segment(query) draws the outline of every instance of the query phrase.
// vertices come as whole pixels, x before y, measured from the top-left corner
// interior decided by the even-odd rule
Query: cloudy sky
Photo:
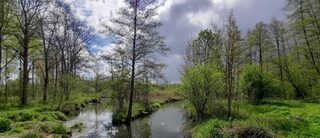
[[[167,46],[171,48],[171,52],[165,57],[160,57],[161,61],[167,64],[167,68],[163,72],[167,80],[173,82],[178,82],[180,78],[179,68],[183,63],[183,54],[187,45],[188,41],[192,39],[201,29],[209,28],[212,23],[222,25],[224,21],[224,19],[231,9],[233,10],[242,32],[246,32],[249,28],[254,26],[256,22],[261,21],[269,22],[273,17],[284,18],[284,13],[282,9],[284,8],[286,0],[159,0],[160,7],[158,12],[164,26],[161,28],[161,32],[165,37]],[[111,51],[114,46],[106,36],[99,34],[99,31],[102,29],[101,22],[107,21],[114,16],[118,9],[125,6],[124,0],[64,0],[71,5],[79,19],[83,20],[90,26],[94,28],[97,40],[90,46],[100,54]]]

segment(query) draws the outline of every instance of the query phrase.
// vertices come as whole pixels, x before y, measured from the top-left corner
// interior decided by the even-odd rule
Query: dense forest
[[[0,0],[0,137],[22,137],[26,138],[51,137],[72,137],[72,133],[87,127],[82,123],[77,123],[70,127],[65,122],[92,104],[99,104],[106,108],[112,110],[112,121],[110,127],[126,124],[129,135],[121,135],[122,130],[115,137],[151,137],[151,134],[137,135],[141,131],[131,132],[135,126],[137,118],[148,116],[166,104],[176,102],[183,107],[186,119],[184,125],[185,132],[184,137],[206,138],[219,137],[320,137],[320,6],[320,0],[286,0],[286,5],[283,9],[287,16],[282,19],[273,18],[270,22],[259,21],[247,31],[241,30],[233,10],[225,17],[222,25],[213,22],[211,27],[202,30],[189,41],[184,56],[184,63],[181,68],[181,81],[175,85],[166,82],[162,70],[167,66],[158,60],[159,56],[166,56],[170,49],[165,42],[165,38],[159,30],[163,23],[157,17],[159,7],[156,0],[128,0],[125,7],[117,10],[117,15],[107,22],[101,22],[103,29],[98,33],[109,37],[115,46],[112,52],[97,56],[96,51],[90,46],[95,40],[95,30],[77,17],[69,4],[62,0]],[[101,72],[101,61],[108,65],[107,72]],[[109,128],[102,121],[102,126]]]

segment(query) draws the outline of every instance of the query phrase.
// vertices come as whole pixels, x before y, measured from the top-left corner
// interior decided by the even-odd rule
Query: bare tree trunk
[[[7,102],[8,98],[8,73],[7,75],[8,71],[8,68],[6,64],[4,68],[6,68],[4,70],[5,84],[5,99]],[[8,49],[5,49],[5,62],[8,63]]]
[[[281,93],[285,92],[284,91],[284,82],[283,71],[281,66],[282,66],[281,54],[280,49],[280,44],[279,35],[278,31],[280,30],[276,30],[275,34],[276,42],[277,50],[278,58],[279,64],[278,62],[279,66],[278,64],[280,76],[281,86]]]
[[[55,77],[54,82],[54,92],[53,97],[55,100],[58,92],[58,81],[59,67],[58,59],[58,55],[56,53],[55,58],[55,71],[54,75],[55,73],[54,79]]]
[[[2,71],[2,53],[3,49],[2,51],[3,47],[2,46],[3,38],[1,30],[2,32],[2,28],[0,28],[0,95],[2,95],[3,91],[2,93],[2,84],[3,86],[2,79],[2,74],[3,76]],[[1,100],[1,97],[0,98]]]
[[[21,100],[20,98],[21,102],[21,105],[26,105],[27,103],[28,87],[29,79],[28,62],[28,54],[29,56],[28,49],[29,42],[28,38],[24,38],[23,49],[23,76],[22,89]],[[24,34],[29,34],[28,33],[28,31],[29,30],[25,30],[27,33]],[[27,37],[26,35],[24,36]]]
[[[259,38],[258,37],[259,41],[258,43],[259,49],[259,61],[261,73],[263,70],[263,62],[262,47],[262,30],[258,30],[259,32],[258,36]]]
[[[33,61],[32,63],[32,81],[31,79],[32,85],[32,95],[31,93],[32,97],[33,101],[34,100],[36,96],[37,93],[35,92],[37,92],[35,88],[35,78],[34,80],[35,76],[35,66]],[[34,62],[34,59],[32,59],[33,60]]]
[[[132,56],[131,75],[130,90],[130,94],[128,110],[126,121],[127,124],[130,125],[130,123],[132,115],[133,96],[134,92],[134,88],[135,88],[134,86],[135,82],[134,84],[135,78],[135,66],[136,58],[135,60],[136,44],[137,28],[137,10],[138,2],[139,1],[135,0],[134,9],[134,34],[133,41]]]
[[[44,30],[43,25],[43,20],[41,20],[41,22],[40,26],[42,39],[43,51],[44,62],[45,66],[44,71],[44,76],[43,93],[43,102],[45,102],[46,103],[48,99],[48,92],[49,70],[48,56],[48,52],[49,52],[47,47],[46,46],[46,42]]]

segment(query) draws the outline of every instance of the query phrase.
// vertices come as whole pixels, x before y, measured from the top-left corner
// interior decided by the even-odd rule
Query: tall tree
[[[284,87],[284,73],[283,69],[284,63],[283,65],[282,57],[284,53],[284,48],[283,50],[284,44],[282,43],[286,40],[282,40],[284,39],[285,31],[284,24],[280,21],[276,19],[273,19],[269,27],[271,31],[271,35],[274,40],[276,48],[276,50],[278,61],[276,63],[278,66],[280,78],[281,84],[281,93],[283,93],[285,88]]]
[[[205,64],[213,61],[221,65],[222,43],[222,33],[221,29],[217,29],[219,28],[215,26],[213,30],[203,30],[199,33],[197,38],[191,42],[187,48],[186,53],[185,61],[186,61],[187,66],[191,66],[196,65]]]
[[[315,42],[314,36],[318,36],[316,32],[317,32],[318,28],[317,24],[319,24],[318,20],[314,20],[320,15],[312,15],[316,12],[313,10],[315,10],[313,6],[310,6],[311,4],[309,0],[288,0],[288,3],[286,9],[290,12],[289,17],[291,20],[293,24],[293,30],[302,37],[304,41],[298,41],[299,44],[305,45],[305,47],[303,48],[305,52],[305,56],[307,60],[317,73],[320,74],[320,66],[319,68],[320,57],[316,55],[320,50],[318,46],[320,42],[316,43]]]
[[[239,54],[240,40],[241,39],[240,35],[240,31],[237,23],[235,18],[233,14],[233,12],[231,12],[228,16],[226,22],[224,30],[225,30],[224,35],[224,47],[225,55],[224,53],[225,62],[225,66],[226,84],[226,88],[228,100],[228,114],[229,118],[232,117],[231,110],[232,103],[234,92],[234,87],[236,70],[237,60]]]
[[[8,37],[10,25],[10,22],[12,22],[12,17],[13,5],[12,1],[8,0],[1,0],[0,3],[0,86],[1,84],[0,92],[2,95],[2,86],[3,78],[3,71],[2,71],[8,63],[7,63],[8,61],[3,62],[3,51],[5,47],[4,45],[5,37]],[[7,93],[6,91],[5,93]]]
[[[22,58],[22,65],[23,63],[22,70],[23,74],[22,79],[22,89],[20,99],[21,105],[26,105],[27,103],[28,90],[29,78],[29,55],[30,43],[32,40],[37,34],[37,30],[39,26],[39,22],[37,17],[38,15],[41,11],[41,7],[43,3],[41,0],[16,0],[14,1],[15,5],[15,11],[14,13],[16,22],[15,25],[17,30],[15,34],[14,34],[19,42],[21,49],[22,49],[20,53]]]
[[[59,82],[61,89],[60,101],[57,108],[60,108],[63,102],[69,100],[71,89],[74,83],[74,79],[76,79],[78,71],[84,66],[88,59],[83,56],[86,50],[87,46],[92,41],[91,32],[91,28],[87,26],[82,22],[76,19],[75,15],[73,14],[71,9],[69,5],[63,2],[57,2],[55,6],[55,11],[58,12],[54,14],[57,21],[57,29],[54,34],[54,44],[52,44],[57,53],[55,53],[57,57],[57,73],[59,78]]]
[[[129,64],[131,72],[130,79],[130,92],[128,108],[127,116],[126,120],[127,124],[130,124],[132,114],[132,110],[133,100],[135,88],[135,82],[137,78],[138,78],[146,72],[153,77],[159,77],[161,68],[163,68],[163,65],[158,63],[156,57],[159,54],[165,54],[168,49],[165,45],[163,41],[163,36],[161,36],[157,29],[162,25],[160,21],[154,18],[157,14],[156,10],[157,8],[156,4],[156,0],[128,0],[127,7],[120,9],[118,18],[114,18],[110,21],[114,24],[110,25],[105,24],[106,32],[115,36],[115,43],[123,46],[122,51],[129,61],[125,63]]]
[[[253,30],[252,28],[251,34],[250,32],[249,36],[251,39],[251,45],[253,45],[256,53],[257,56],[258,54],[258,59],[256,59],[260,66],[261,71],[263,70],[264,54],[265,54],[269,51],[268,50],[270,43],[270,39],[268,34],[267,25],[265,23],[261,22],[259,22],[259,24],[258,22]]]
[[[49,48],[53,47],[54,34],[55,34],[58,27],[58,22],[56,18],[54,18],[58,16],[53,11],[46,9],[40,14],[39,15],[38,20],[39,18],[39,23],[40,27],[39,31],[39,35],[41,38],[42,42],[42,46],[40,49],[43,60],[44,65],[44,69],[42,77],[43,77],[43,102],[47,102],[48,98],[49,77],[49,72],[50,68],[49,64],[50,52],[51,49]],[[47,3],[42,6],[46,7],[49,7],[52,3]]]

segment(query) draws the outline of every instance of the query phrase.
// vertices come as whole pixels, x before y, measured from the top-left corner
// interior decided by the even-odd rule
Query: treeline
[[[0,99],[5,104],[9,102],[15,102],[16,97],[20,97],[18,101],[21,105],[27,105],[31,95],[35,96],[36,92],[40,92],[42,101],[46,103],[51,100],[55,102],[58,108],[69,99],[71,90],[75,87],[76,80],[81,80],[79,73],[85,68],[88,61],[84,56],[88,54],[87,45],[92,41],[91,33],[91,29],[75,17],[69,5],[59,0],[1,0],[0,3],[0,67]]]
[[[212,103],[213,99],[227,99],[228,112],[228,116],[232,118],[232,101],[237,100],[245,99],[254,104],[260,104],[264,98],[289,99],[287,98],[302,99],[316,98],[319,96],[320,80],[320,74],[319,70],[320,64],[320,2],[317,0],[288,0],[285,8],[288,18],[282,21],[275,18],[269,23],[260,21],[243,36],[232,12],[225,20],[224,26],[213,25],[211,29],[202,30],[195,39],[190,42],[186,50],[184,72],[182,79],[182,85],[187,97],[194,106],[199,119],[203,118],[209,103]]]

